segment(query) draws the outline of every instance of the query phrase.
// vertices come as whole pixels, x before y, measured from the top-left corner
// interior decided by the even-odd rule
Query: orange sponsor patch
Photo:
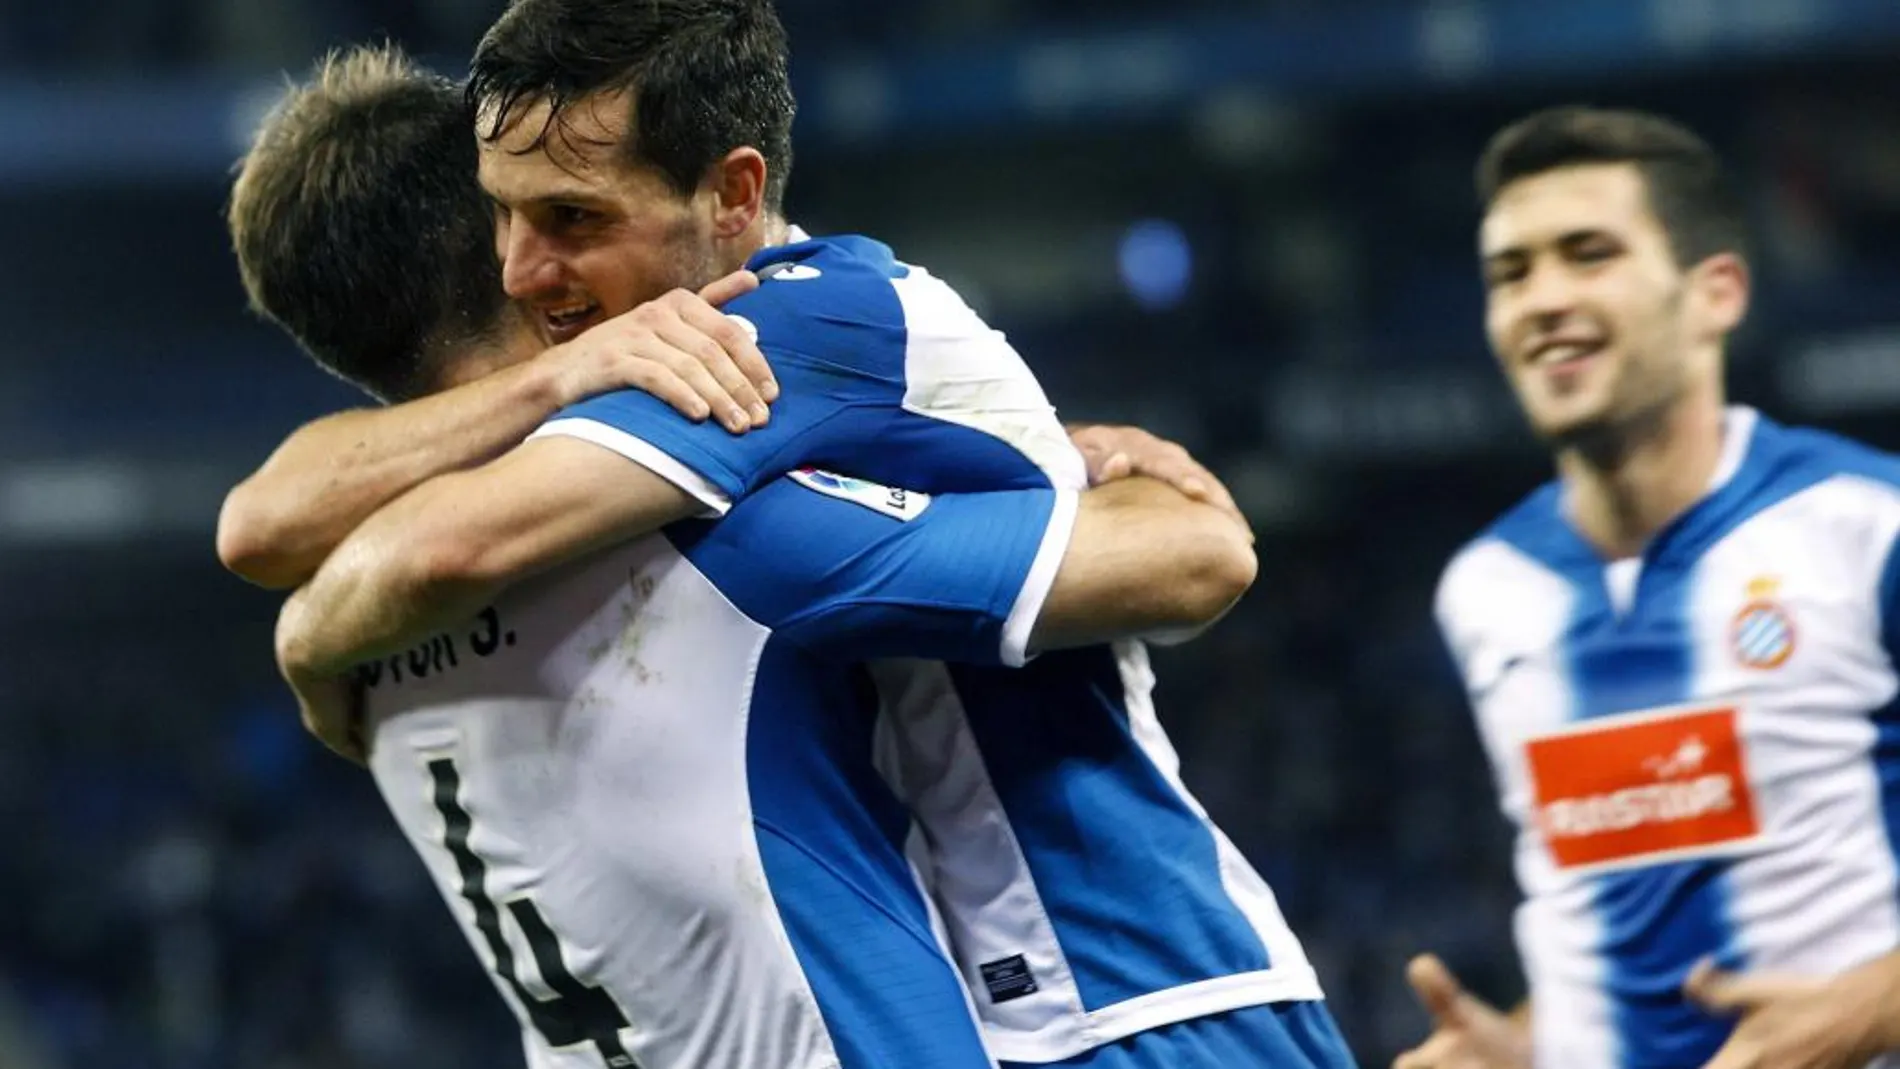
[[[1733,707],[1704,708],[1614,717],[1585,722],[1525,744],[1535,806],[1534,817],[1559,868],[1611,867],[1660,862],[1746,842],[1761,832]]]

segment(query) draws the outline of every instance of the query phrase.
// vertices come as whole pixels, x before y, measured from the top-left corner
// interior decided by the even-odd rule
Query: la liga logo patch
[[[899,521],[910,522],[929,507],[931,499],[929,495],[807,467],[790,472],[789,478],[809,490],[852,503]]]

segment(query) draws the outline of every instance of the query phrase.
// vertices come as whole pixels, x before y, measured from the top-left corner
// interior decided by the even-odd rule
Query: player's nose
[[[562,274],[560,261],[534,228],[517,224],[509,228],[502,248],[503,260],[502,270],[504,291],[511,297],[517,299],[532,299],[538,295],[560,287]]]
[[[1575,308],[1578,296],[1575,280],[1565,271],[1549,265],[1539,265],[1530,272],[1519,292],[1522,313],[1526,316],[1544,318],[1560,318]]]

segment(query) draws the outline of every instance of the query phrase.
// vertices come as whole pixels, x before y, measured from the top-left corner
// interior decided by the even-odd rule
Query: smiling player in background
[[[1433,1036],[1395,1061],[1396,1069],[1858,1069],[1900,1047],[1900,532],[1900,461],[1846,439],[1782,426],[1724,400],[1723,352],[1750,299],[1742,211],[1712,151],[1689,130],[1649,114],[1570,108],[1538,113],[1500,132],[1478,166],[1488,336],[1530,424],[1553,452],[1559,477],[1509,512],[1452,560],[1438,589],[1437,616],[1470,695],[1507,815],[1517,827],[1516,870],[1525,899],[1515,924],[1530,999],[1508,1016],[1465,992],[1438,958],[1415,959],[1408,976],[1437,1025]]]

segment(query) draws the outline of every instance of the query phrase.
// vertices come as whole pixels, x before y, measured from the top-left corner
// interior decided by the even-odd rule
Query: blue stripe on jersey
[[[1882,635],[1883,644],[1889,656],[1896,664],[1900,666],[1900,539],[1890,549],[1882,574],[1879,587],[1878,601],[1881,611]]]
[[[1876,727],[1875,764],[1882,788],[1884,817],[1892,855],[1900,860],[1900,694],[1886,706],[1874,714],[1873,720]],[[1882,611],[1882,638],[1891,665],[1900,673],[1900,540],[1889,551],[1880,583],[1879,601]]]
[[[1743,962],[1728,913],[1727,862],[1697,861],[1656,865],[1600,876],[1595,883],[1596,908],[1603,927],[1603,953],[1610,967],[1606,982],[1614,1001],[1623,1065],[1632,1069],[1701,1065],[1714,1055],[1730,1033],[1730,1026],[1701,1012],[1683,999],[1680,989],[1695,961],[1710,955],[1726,968],[1740,968]],[[1599,615],[1589,634],[1573,637],[1570,662],[1576,716],[1588,718],[1688,701],[1694,670],[1685,607],[1692,575],[1657,571],[1643,576],[1644,594],[1620,625]]]
[[[1842,471],[1865,474],[1875,463],[1869,450],[1823,434],[1788,431],[1762,418],[1743,465],[1727,485],[1660,532],[1648,549],[1635,602],[1624,619],[1616,619],[1604,586],[1602,559],[1563,517],[1558,487],[1548,486],[1500,521],[1492,533],[1566,578],[1575,590],[1576,604],[1566,637],[1575,718],[1603,716],[1693,700],[1693,647],[1685,609],[1702,555],[1752,517]],[[1727,911],[1726,860],[1665,864],[1597,877],[1595,901],[1604,930],[1604,953],[1624,1069],[1663,1069],[1706,1062],[1724,1043],[1733,1026],[1689,1006],[1679,990],[1691,967],[1706,956],[1731,969],[1746,965]]]
[[[854,686],[854,673],[815,662],[786,643],[769,641],[757,671],[747,738],[747,774],[757,839],[768,887],[758,889],[772,896],[845,1069],[878,1069],[898,1065],[920,1069],[979,1069],[990,1065],[958,976],[940,951],[918,888],[899,847],[908,829],[908,815],[875,772],[870,754],[877,699],[868,686]]]
[[[891,282],[908,274],[884,245],[866,238],[844,237],[804,242],[759,253],[751,267],[792,261],[812,274],[783,276],[721,308],[752,323],[783,390],[767,425],[737,437],[713,422],[691,423],[649,394],[630,390],[602,395],[571,406],[554,417],[591,419],[638,437],[697,472],[735,500],[789,470],[810,465],[929,494],[1050,487],[1049,477],[1016,447],[989,433],[902,409],[908,386],[910,335],[905,310]]]
[[[1265,969],[1271,964],[1260,937],[1223,889],[1214,837],[1131,736],[1122,678],[1113,649],[1098,647],[1045,654],[1019,670],[951,666],[951,675],[969,723],[1087,1011],[1216,976]]]
[[[1594,900],[1603,932],[1601,950],[1608,966],[1605,980],[1614,1008],[1622,1065],[1628,1069],[1698,1065],[1712,1056],[1729,1034],[1729,1026],[1700,1012],[1681,997],[1680,988],[1694,962],[1711,954],[1731,969],[1741,964],[1728,915],[1723,861],[1701,861],[1657,865],[1600,876],[1594,882]],[[1592,554],[1588,570],[1565,569],[1577,596],[1566,644],[1575,720],[1681,703],[1689,699],[1694,668],[1684,603],[1693,575],[1652,564],[1641,578],[1639,595],[1627,615],[1618,620],[1608,600],[1601,565]]]

